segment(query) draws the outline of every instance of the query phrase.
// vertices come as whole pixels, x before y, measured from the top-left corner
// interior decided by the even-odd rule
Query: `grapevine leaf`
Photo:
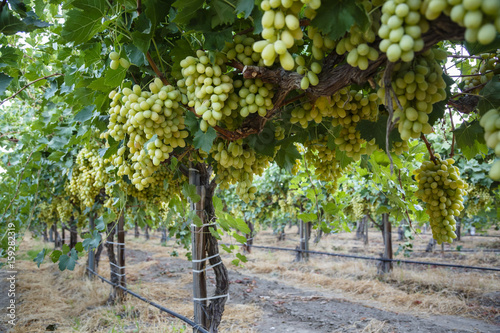
[[[0,32],[6,35],[10,35],[15,34],[18,32],[25,31],[27,27],[25,23],[18,18],[14,16],[12,12],[6,8],[2,8],[2,11],[0,11]]]
[[[124,79],[126,74],[127,70],[121,66],[119,66],[118,69],[114,70],[108,67],[108,68],[105,73],[105,79],[104,83],[109,86],[111,87],[115,87],[119,86]]]
[[[3,95],[5,91],[9,85],[13,78],[3,73],[0,73],[0,95]]]
[[[335,215],[338,211],[338,206],[333,202],[328,202],[323,208],[325,212],[326,213],[331,215]]]
[[[79,242],[75,244],[75,247],[76,251],[81,252],[85,251],[84,250],[84,248],[82,242]]]
[[[500,78],[497,74],[490,82],[488,82],[485,86],[480,92],[480,99],[478,105],[479,110],[481,115],[482,115],[492,108],[496,108],[500,107]]]
[[[98,32],[105,28],[101,21],[102,17],[104,17],[106,8],[106,2],[99,0],[76,0],[70,4],[78,9],[73,9],[68,12],[61,34],[66,40],[75,42],[76,45],[87,41],[91,38]]]
[[[104,219],[103,216],[101,216],[95,220],[95,230],[100,231],[100,232],[104,231],[105,227]],[[116,218],[116,215],[115,216]]]
[[[345,151],[340,151],[337,147],[336,150],[336,160],[339,161],[340,165],[341,168],[343,169],[353,162],[353,159],[350,157],[348,157]]]
[[[85,107],[76,115],[75,114],[74,121],[77,122],[81,122],[83,123],[92,118],[94,107],[95,109],[94,105],[89,105]]]
[[[238,230],[245,234],[250,234],[251,232],[250,228],[248,226],[243,219],[239,218],[237,218],[236,221],[237,226],[236,226]]]
[[[276,162],[280,168],[283,168],[289,172],[290,172],[295,164],[296,160],[301,158],[301,156],[294,144],[292,144],[295,138],[288,138],[278,142],[277,145],[281,146],[280,150],[277,153],[275,159]]]
[[[199,14],[199,10],[203,6],[204,0],[177,0],[171,5],[177,9],[177,13],[173,21],[179,24],[187,24],[192,19]]]
[[[318,11],[316,17],[312,20],[311,25],[313,26],[333,40],[337,40],[350,30],[350,29],[355,23],[364,29],[369,22],[369,19],[364,9],[361,8],[355,1],[347,0],[332,0],[323,2],[320,11]]]
[[[53,151],[47,158],[48,160],[57,162],[57,161],[61,160],[61,158],[66,154],[63,152],[57,151]]]
[[[132,44],[126,44],[124,47],[128,58],[131,64],[133,64],[139,67],[145,64],[147,60],[146,59],[145,55],[139,48]]]
[[[238,0],[238,2],[235,10],[237,14],[244,13],[244,17],[245,19],[249,17],[253,10],[254,6],[254,0]]]
[[[480,125],[478,120],[475,120],[470,123],[465,122],[461,124],[461,126],[454,131],[457,145],[461,150],[464,156],[469,160],[473,158],[480,153],[487,153],[487,148],[485,144],[484,135],[484,129]]]
[[[199,130],[199,126],[198,119],[193,112],[188,112],[187,114],[186,112],[185,123],[185,124],[189,130],[192,134],[197,132]]]
[[[146,5],[145,13],[150,20],[153,28],[157,26],[160,23],[164,22],[168,14],[170,9],[173,2],[172,0],[150,0],[145,3]]]
[[[304,222],[310,222],[318,219],[317,215],[314,213],[301,213],[296,216]]]
[[[98,247],[100,242],[101,242],[101,237],[100,233],[96,230],[94,230],[92,234],[89,234],[85,235],[84,240],[82,243],[83,246],[86,251],[97,248]]]
[[[362,138],[368,141],[375,139],[375,143],[384,151],[386,151],[386,144],[387,122],[388,116],[382,114],[376,122],[372,122],[368,120],[361,120],[358,124],[356,128],[360,133]],[[389,143],[392,147],[391,143],[395,141],[401,141],[397,132],[397,130],[393,130],[389,136]]]
[[[200,149],[206,152],[207,153],[209,153],[214,141],[217,136],[217,132],[211,127],[209,127],[207,131],[208,132],[203,132],[200,128],[196,133],[194,139],[193,137],[193,142],[195,149]]]
[[[59,259],[62,254],[63,253],[59,250],[55,250],[50,254],[50,258],[54,264],[55,263],[59,260]]]
[[[223,205],[222,200],[218,197],[214,195],[212,199],[215,211],[218,212],[222,211],[223,209]]]
[[[47,252],[48,251],[44,248],[39,252],[33,261],[37,263],[37,267],[39,268],[44,259]]]
[[[152,34],[150,33],[148,34],[137,31],[134,31],[132,34],[133,43],[139,50],[145,54],[149,51],[149,49],[151,41]]]
[[[63,244],[62,247],[62,251],[63,255],[68,253],[70,250],[69,246],[67,244]]]
[[[98,150],[100,155],[103,159],[106,159],[116,154],[120,146],[122,141],[116,141],[111,137],[109,137],[108,140],[110,147],[108,148],[103,148]]]
[[[497,35],[494,41],[489,44],[485,45],[482,44],[478,42],[470,43],[466,41],[464,45],[470,56],[475,55],[483,53],[489,53],[494,52],[498,49],[500,49],[500,34],[497,34]]]
[[[241,260],[241,262],[245,263],[249,260],[247,260],[246,256],[243,255],[239,253],[236,253],[236,257],[240,260]]]
[[[234,231],[233,236],[236,240],[237,241],[242,244],[246,244],[247,240],[246,237],[243,236],[238,234],[235,232]]]
[[[74,270],[76,262],[78,259],[78,253],[74,250],[76,249],[71,249],[70,255],[64,254],[59,257],[59,268],[62,272],[66,269],[70,270]]]
[[[196,188],[196,186],[192,184],[185,183],[183,184],[182,193],[183,193],[185,197],[189,198],[193,203],[197,203],[201,198],[197,193]]]
[[[232,29],[228,28],[221,31],[207,32],[204,33],[205,38],[204,47],[209,50],[216,51],[221,51],[225,46],[226,42],[230,42],[232,39]]]
[[[219,26],[219,25],[230,24],[234,23],[236,17],[234,14],[234,7],[231,6],[230,0],[215,0],[212,5],[214,10],[216,14],[212,18],[211,24],[213,28]]]

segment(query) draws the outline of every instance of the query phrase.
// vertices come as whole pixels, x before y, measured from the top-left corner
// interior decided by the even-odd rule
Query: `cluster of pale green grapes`
[[[426,211],[429,216],[434,239],[440,244],[443,242],[447,242],[451,243],[456,236],[455,232],[456,228],[455,216],[459,216],[464,207],[463,204],[465,194],[468,186],[460,177],[459,169],[453,165],[455,161],[453,159],[441,160],[440,156],[436,155],[434,162],[430,161],[423,162],[420,169],[414,170],[415,177],[418,182],[419,189],[416,193],[417,197],[425,202],[426,206]]]
[[[175,147],[185,147],[185,138],[189,135],[184,124],[184,111],[181,107],[182,97],[180,91],[169,85],[164,85],[160,79],[156,79],[149,86],[150,91],[142,91],[140,86],[136,85],[131,89],[126,87],[120,92],[112,91],[109,96],[112,100],[110,104],[108,131],[101,134],[101,138],[106,138],[110,136],[117,141],[125,140],[126,145],[119,148],[116,155],[112,156],[108,161],[118,167],[118,176],[127,175],[135,186],[140,190],[147,187],[154,181],[151,176],[161,163],[168,158]]]
[[[469,186],[469,190],[467,194],[467,198],[466,205],[467,209],[465,211],[467,217],[471,218],[475,216],[482,210],[484,210],[487,206],[489,204],[494,200],[490,194],[489,190],[482,186],[477,185]]]
[[[379,102],[377,94],[373,93],[366,94],[361,91],[349,90],[345,87],[331,97],[330,104],[317,101],[316,105],[325,116],[333,117],[332,122],[333,126],[342,126],[339,136],[335,138],[335,143],[341,151],[345,151],[347,156],[351,157],[356,161],[360,159],[361,155],[370,154],[377,148],[373,140],[369,142],[361,138],[360,132],[356,128],[357,124],[362,120],[376,120],[378,116],[378,108]]]
[[[437,18],[443,13],[450,16],[451,20],[466,28],[465,33],[465,40],[471,43],[478,42],[485,45],[493,42],[498,32],[500,32],[500,2],[496,0],[424,0],[421,10],[428,20],[433,20]]]
[[[114,51],[109,54],[110,61],[111,60],[110,64],[110,68],[114,70],[119,69],[117,68],[121,65],[123,68],[128,69],[130,65],[129,61],[127,59],[123,58],[120,57],[119,53],[118,53]]]
[[[495,55],[495,53],[481,54],[481,59],[479,68],[471,68],[471,76],[464,77],[463,81],[464,83],[463,90],[473,88],[485,83],[491,80],[495,75],[494,71],[497,66],[500,65],[500,51],[499,49]],[[469,93],[478,93],[482,88],[477,88],[472,91],[469,91]]]
[[[38,216],[39,219],[47,224],[48,228],[49,227],[55,222],[57,222],[58,217],[57,213],[56,204],[55,200],[53,199],[51,203],[49,205],[46,201],[41,202],[38,206],[39,211]]]
[[[317,108],[313,108],[312,104],[308,102],[297,106],[292,110],[290,122],[293,124],[299,123],[304,129],[308,127],[308,123],[313,120],[317,123],[320,123],[322,120],[322,115],[319,113]]]
[[[351,28],[348,34],[337,43],[335,50],[337,54],[341,55],[348,51],[347,59],[347,63],[354,67],[358,67],[362,70],[366,70],[368,67],[368,61],[377,59],[379,55],[378,51],[373,47],[369,45],[375,41],[376,37],[376,32],[379,27],[379,11],[372,11],[374,5],[369,1],[364,1],[363,4],[367,13],[371,13],[371,25],[368,29],[364,29],[355,23]]]
[[[216,163],[217,176],[216,180],[220,185],[220,189],[228,189],[230,184],[236,184],[236,193],[243,201],[247,203],[251,200],[255,200],[256,187],[252,186],[254,174],[261,175],[268,166],[271,158],[267,156],[259,155],[250,147],[244,147],[241,139],[234,142],[227,142],[220,140],[213,146],[210,152]]]
[[[230,75],[226,74],[225,57],[221,54],[217,54],[214,61],[214,64],[210,63],[208,54],[202,50],[196,51],[196,57],[188,56],[180,62],[183,79],[179,80],[177,84],[183,94],[187,96],[186,100],[189,107],[193,107],[197,115],[203,117],[199,127],[205,132],[210,124],[213,128],[224,116],[230,116],[232,111],[238,108],[238,104],[230,96],[234,91],[233,81]]]
[[[225,46],[221,52],[225,54],[228,60],[237,60],[244,65],[249,66],[257,65],[255,66],[264,66],[264,63],[261,57],[261,54],[254,51],[252,45],[256,42],[254,38],[250,36],[240,35],[235,35],[231,43],[226,42]]]
[[[109,175],[106,171],[106,164],[99,154],[96,145],[88,148],[85,147],[79,151],[74,165],[69,183],[66,187],[68,194],[74,197],[85,207],[92,207],[94,204],[96,196],[99,194],[100,190],[104,188],[109,179]]]
[[[289,51],[295,44],[295,40],[303,40],[303,33],[300,26],[299,15],[305,2],[310,9],[304,11],[304,15],[315,15],[314,10],[318,9],[321,4],[321,0],[263,0],[260,5],[264,13],[261,20],[263,29],[261,35],[263,40],[255,42],[252,47],[254,51],[261,54],[262,59],[265,66],[272,66],[277,58],[278,58],[283,69],[288,70],[293,70],[295,66],[294,60]]]
[[[485,135],[484,135],[486,143],[489,148],[493,149],[497,157],[500,157],[500,108],[492,109],[487,112],[482,116],[480,120],[480,125],[485,129]],[[500,181],[500,159],[497,159],[493,164],[490,170],[489,175],[492,180]]]
[[[344,209],[344,213],[346,216],[350,216],[353,220],[359,220],[364,217],[366,213],[365,210],[365,205],[362,198],[358,195],[354,195],[351,200],[349,204]]]
[[[315,175],[319,180],[332,183],[334,189],[337,187],[337,179],[341,177],[342,173],[342,170],[339,163],[336,158],[336,154],[335,149],[332,150],[328,148],[328,135],[319,134],[316,139],[305,141],[304,146],[306,147],[305,158],[308,164],[312,164],[315,169]]]
[[[392,118],[396,121],[398,119],[398,129],[402,140],[406,141],[412,138],[419,138],[422,133],[427,134],[432,132],[432,128],[428,122],[429,115],[433,109],[433,104],[443,100],[447,97],[445,90],[446,84],[442,76],[442,69],[437,60],[442,60],[446,58],[446,53],[437,49],[432,49],[418,55],[412,63],[399,63],[395,66],[392,78],[392,87],[396,96],[391,95],[393,107],[395,111]],[[385,102],[386,89],[382,87],[377,92],[381,100]],[[394,100],[395,96],[399,101]],[[402,111],[399,106],[403,107]]]
[[[389,61],[394,62],[401,60],[405,62],[410,62],[414,57],[415,52],[421,51],[425,44],[421,36],[424,33],[429,29],[428,21],[420,13],[423,4],[423,0],[387,0],[382,7],[381,25],[378,30],[378,34],[382,39],[379,46],[380,50],[386,53]]]
[[[268,83],[264,83],[261,79],[246,79],[242,80],[234,80],[234,88],[239,89],[238,94],[239,98],[239,115],[245,119],[249,114],[257,112],[260,116],[264,117],[269,110],[273,109],[274,106],[272,100],[274,93],[272,84]]]
[[[393,146],[392,150],[396,155],[400,155],[404,152],[408,152],[409,150],[408,142],[406,141],[395,141],[394,143],[393,141]]]
[[[56,197],[58,198],[54,199],[56,207],[57,214],[61,222],[65,223],[69,222],[71,217],[73,214],[73,207],[70,202],[66,199],[62,197]]]

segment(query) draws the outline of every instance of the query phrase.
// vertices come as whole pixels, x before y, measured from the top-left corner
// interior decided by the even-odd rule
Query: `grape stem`
[[[424,142],[426,146],[430,156],[430,160],[435,164],[437,165],[437,160],[434,154],[432,147],[430,143],[427,139],[423,133],[421,134],[421,138]]]
[[[58,76],[64,76],[64,74],[62,73],[53,73],[55,74],[48,75],[37,79],[27,84],[22,88],[15,93],[9,97],[1,101],[0,104],[1,105],[5,102],[11,99],[12,99],[24,90],[33,84],[37,82],[51,77]]]

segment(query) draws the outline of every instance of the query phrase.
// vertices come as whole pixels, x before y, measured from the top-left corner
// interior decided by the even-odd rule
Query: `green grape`
[[[467,217],[472,218],[476,216],[480,211],[485,210],[490,203],[494,200],[490,194],[488,189],[482,186],[478,185],[473,185],[468,188],[468,192],[466,198],[465,205],[466,209],[464,211]]]
[[[109,175],[106,171],[106,164],[99,154],[97,146],[92,146],[90,147],[81,149],[78,154],[74,165],[69,183],[66,188],[69,195],[77,199],[83,207],[93,207],[96,197],[105,186],[109,179]]]
[[[253,149],[243,144],[242,140],[228,143],[220,139],[215,143],[210,152],[211,156],[216,162],[215,168],[217,172],[216,180],[221,189],[228,189],[230,184],[237,184],[235,193],[247,204],[250,200],[255,200],[256,187],[252,185],[254,174],[262,175],[263,171],[268,167],[271,157],[257,154]]]
[[[382,7],[381,25],[378,29],[378,35],[382,40],[379,45],[380,51],[385,52],[389,61],[394,62],[401,60],[405,62],[409,62],[413,60],[415,52],[421,51],[424,47],[424,43],[421,37],[428,29],[429,25],[426,18],[418,11],[423,7],[422,0],[387,0]]]
[[[473,93],[477,94],[481,90],[481,86],[472,90],[471,89],[487,82],[491,80],[495,75],[494,71],[496,67],[500,65],[500,49],[495,53],[480,54],[482,59],[478,62],[478,67],[472,68],[470,74],[474,76],[470,76],[464,77],[463,82],[464,84],[462,90],[468,90],[468,93]]]
[[[120,92],[112,91],[109,96],[112,100],[110,104],[108,131],[101,134],[101,138],[106,138],[110,136],[117,141],[124,140],[124,145],[107,161],[118,168],[118,176],[127,175],[139,191],[148,187],[154,181],[151,176],[159,167],[162,162],[169,158],[171,152],[178,147],[185,147],[186,143],[184,139],[189,135],[184,124],[184,111],[181,107],[182,95],[180,91],[169,85],[164,85],[160,79],[156,79],[149,86],[150,91],[144,91],[136,84],[133,89],[125,88]]]
[[[496,156],[500,157],[500,107],[495,109],[491,109],[482,116],[480,120],[480,124],[484,129],[485,133],[484,137],[488,147],[494,150]],[[489,174],[492,179],[497,181],[500,180],[500,161],[498,160],[493,164]]]
[[[337,181],[341,176],[343,171],[339,163],[336,158],[336,153],[335,149],[332,150],[328,148],[328,136],[320,134],[315,140],[309,140],[304,143],[305,151],[305,158],[308,164],[313,165],[315,170],[314,172],[318,179],[326,182],[330,182],[332,186],[330,190],[335,190],[337,187]]]
[[[441,160],[439,155],[436,155],[435,162],[429,161],[424,162],[419,169],[414,171],[415,177],[418,182],[419,189],[416,193],[417,197],[425,202],[426,208],[434,239],[440,244],[443,242],[447,242],[451,243],[456,236],[455,232],[456,228],[455,216],[459,216],[461,211],[464,209],[463,203],[468,185],[460,178],[460,174],[458,168],[453,165],[455,161],[453,159]]]
[[[412,63],[398,63],[394,69],[392,79],[392,87],[396,96],[397,102],[392,94],[392,104],[394,109],[393,120],[398,122],[398,129],[403,140],[406,141],[412,138],[419,138],[422,133],[427,134],[432,132],[432,128],[428,122],[429,116],[433,109],[433,104],[443,100],[447,97],[444,88],[447,86],[442,77],[442,69],[437,60],[441,60],[445,55],[438,50],[428,50],[423,53],[418,55]],[[379,83],[381,87],[377,92],[380,99],[385,103],[386,89],[382,87],[383,83],[381,79]]]

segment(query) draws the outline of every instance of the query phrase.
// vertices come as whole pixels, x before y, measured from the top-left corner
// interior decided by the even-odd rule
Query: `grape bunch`
[[[487,82],[491,80],[494,76],[496,67],[500,65],[500,50],[498,50],[497,53],[491,53],[481,54],[481,59],[479,63],[479,67],[472,68],[470,74],[473,76],[468,76],[464,77],[463,81],[464,83],[463,90],[471,89]],[[468,90],[468,92],[473,93],[478,93],[481,89],[480,87],[473,90]]]
[[[220,185],[220,189],[228,189],[230,184],[237,184],[236,189],[236,193],[243,201],[247,203],[251,200],[255,200],[256,187],[252,186],[254,174],[261,175],[268,166],[271,159],[270,157],[257,154],[253,149],[243,144],[241,139],[236,141],[227,143],[226,141],[220,140],[213,146],[210,152],[211,156],[216,162],[217,177],[216,180]]]
[[[100,190],[104,188],[109,179],[109,175],[106,171],[106,164],[99,154],[98,150],[96,146],[92,146],[88,148],[85,147],[79,151],[73,168],[72,173],[67,189],[69,195],[73,197],[83,205],[83,207],[92,207],[94,204],[96,196],[99,194]]]
[[[428,21],[423,17],[419,11],[422,7],[422,0],[387,0],[382,7],[381,25],[378,31],[378,35],[382,40],[379,45],[379,49],[387,54],[388,61],[396,62],[400,59],[405,62],[409,62],[413,60],[415,52],[421,51],[424,46],[424,42],[421,37],[429,28]]]
[[[485,140],[488,147],[494,150],[496,156],[500,157],[500,108],[492,109],[487,112],[481,117],[480,121],[480,125],[484,128],[485,132]],[[489,175],[492,180],[500,181],[500,159],[497,159],[493,164],[490,170]]]
[[[114,70],[118,69],[119,66],[121,66],[126,69],[130,68],[130,64],[128,60],[124,58],[120,57],[119,53],[114,51],[109,54],[110,61],[111,60],[110,64],[110,68]]]
[[[255,42],[252,47],[254,51],[261,54],[262,59],[265,66],[272,66],[277,58],[278,58],[282,67],[286,70],[294,70],[294,59],[288,50],[295,45],[295,40],[302,40],[303,34],[300,26],[299,15],[304,4],[298,0],[263,0],[261,3],[261,8],[264,12],[261,21],[263,29],[261,35],[263,40]],[[321,0],[313,0],[308,3],[311,8],[316,9],[321,5]]]
[[[182,99],[181,92],[170,85],[164,85],[160,79],[155,79],[149,86],[150,91],[143,91],[137,84],[131,89],[126,87],[120,92],[112,91],[109,96],[112,100],[110,104],[108,131],[101,134],[101,138],[106,138],[110,136],[117,141],[125,140],[123,146],[119,148],[116,154],[108,160],[118,168],[118,176],[127,175],[138,190],[148,187],[154,180],[151,176],[163,161],[169,158],[171,152],[178,147],[185,147],[186,143],[184,139],[189,135],[184,124],[184,111],[181,107]]]
[[[62,197],[58,197],[54,199],[54,200],[58,217],[59,217],[59,220],[63,223],[68,223],[70,220],[71,216],[73,216],[73,207],[70,202],[66,198]]]
[[[409,150],[408,142],[406,141],[395,141],[394,143],[393,141],[393,146],[392,150],[396,155],[400,155],[404,152],[408,152]]]
[[[444,89],[447,85],[442,77],[442,69],[437,60],[442,60],[446,58],[446,54],[436,49],[432,49],[418,55],[412,63],[399,63],[395,66],[392,78],[392,88],[395,94],[392,98],[392,103],[394,110],[393,119],[398,121],[398,129],[402,140],[406,141],[412,138],[419,138],[422,133],[427,134],[432,132],[432,126],[428,123],[429,115],[433,109],[433,104],[446,99],[446,93]],[[377,92],[380,99],[385,103],[386,89],[382,86],[384,82],[380,81],[381,88]]]
[[[40,220],[47,224],[48,227],[52,226],[52,224],[58,220],[57,210],[56,206],[56,202],[54,198],[53,199],[50,204],[49,203],[45,201],[41,202],[37,207],[39,211],[38,215],[37,215]]]
[[[421,11],[425,11],[425,16],[430,20],[435,19],[440,16],[443,12],[450,16],[451,20],[466,28],[465,33],[465,40],[471,43],[478,42],[485,45],[489,44],[494,41],[498,32],[500,32],[500,2],[497,0],[450,0],[447,2],[443,0],[425,0]]]
[[[464,207],[463,204],[464,199],[463,197],[466,193],[467,185],[460,177],[459,171],[457,167],[452,165],[456,162],[452,159],[441,160],[440,156],[436,155],[434,162],[430,161],[424,162],[419,169],[414,170],[415,177],[418,182],[419,189],[416,193],[417,197],[425,202],[426,206],[426,211],[429,216],[434,239],[440,244],[443,242],[447,242],[451,243],[453,239],[457,237],[455,233],[456,227],[455,216],[459,216]]]
[[[274,96],[273,86],[269,83],[265,83],[260,79],[245,79],[241,80],[235,80],[234,85],[238,90],[237,92],[240,99],[238,103],[240,107],[238,110],[241,117],[245,118],[250,114],[257,112],[260,116],[264,117],[270,109],[271,111],[274,106],[272,100]]]
[[[177,84],[182,93],[186,94],[186,103],[189,107],[193,107],[197,115],[203,117],[199,127],[204,131],[208,130],[208,126],[216,126],[217,122],[225,116],[230,116],[233,110],[237,108],[237,104],[226,102],[234,90],[233,81],[230,75],[226,74],[225,57],[221,54],[216,55],[214,64],[211,63],[207,53],[201,49],[196,52],[196,57],[188,56],[180,62],[183,79],[179,80]]]
[[[480,211],[485,210],[490,203],[494,201],[494,198],[490,194],[489,190],[482,186],[478,185],[474,185],[469,187],[466,199],[466,208],[465,212],[468,218],[472,218],[476,216]]]
[[[244,65],[249,66],[257,65],[255,66],[264,66],[264,63],[261,57],[260,53],[254,51],[252,46],[256,41],[253,37],[249,36],[241,35],[235,35],[231,43],[226,42],[225,46],[221,52],[225,54],[228,60],[237,60]]]
[[[342,170],[339,163],[336,158],[336,153],[335,149],[328,149],[328,135],[319,134],[315,139],[306,141],[304,144],[306,150],[304,155],[307,163],[313,165],[315,169],[315,174],[320,181],[331,182],[333,188],[337,189],[337,180],[342,176]]]

